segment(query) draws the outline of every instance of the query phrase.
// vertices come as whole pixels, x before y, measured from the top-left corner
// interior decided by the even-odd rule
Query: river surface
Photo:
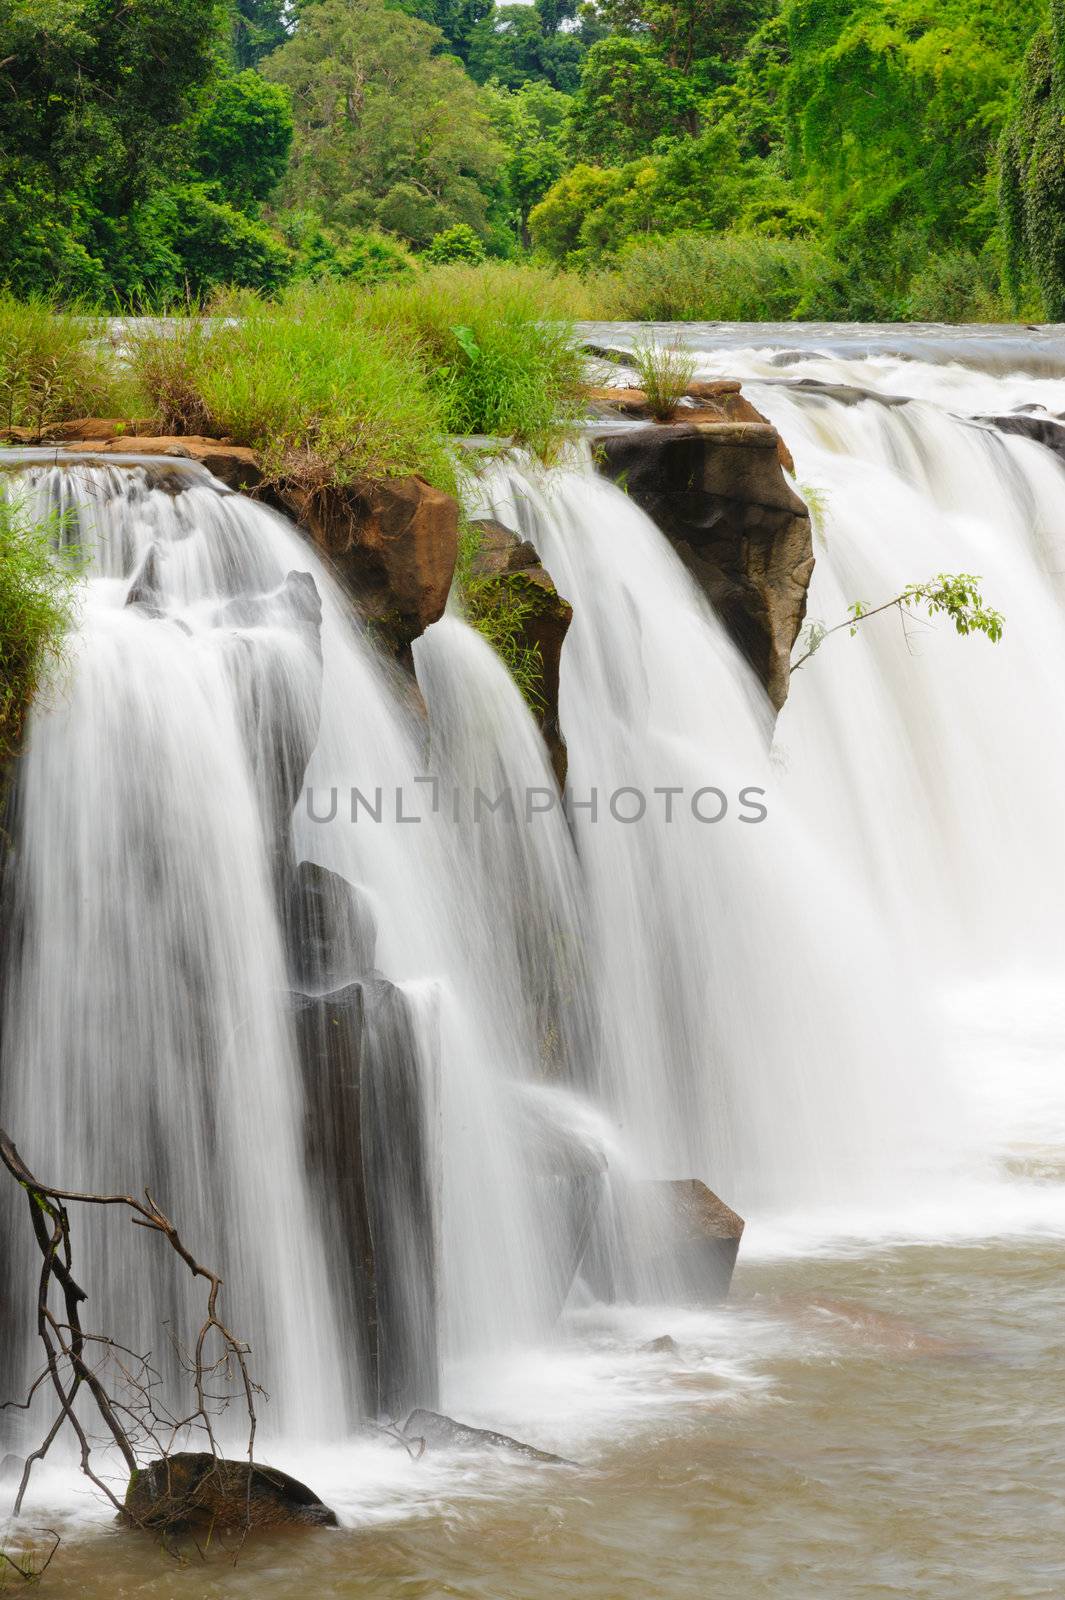
[[[752,1203],[730,1304],[714,1313],[667,1305],[607,1308],[576,1298],[552,1338],[451,1365],[444,1386],[446,1409],[464,1421],[504,1431],[577,1463],[553,1468],[499,1455],[413,1455],[383,1433],[328,1447],[272,1440],[264,1455],[310,1483],[340,1514],[340,1530],[261,1540],[244,1550],[166,1553],[146,1537],[118,1532],[78,1479],[59,1467],[41,1472],[12,1548],[44,1549],[43,1525],[64,1537],[39,1592],[97,1600],[186,1597],[573,1600],[1027,1600],[1065,1595],[1065,1019],[1062,844],[1065,625],[1052,595],[1065,528],[1065,472],[1042,446],[992,437],[966,420],[1029,407],[1065,415],[1065,334],[1060,330],[706,327],[682,330],[706,375],[738,376],[795,449],[798,485],[823,497],[813,613],[834,621],[842,598],[879,598],[854,586],[917,580],[965,551],[1015,630],[1001,663],[980,639],[915,650],[912,640],[830,641],[816,667],[843,687],[788,706],[778,730],[778,759],[802,805],[815,796],[841,863],[868,877],[886,946],[915,951],[913,972],[901,965],[892,1015],[870,988],[866,1041],[877,1071],[904,1080],[914,1159],[877,1190],[842,1184]],[[995,538],[1008,525],[1047,594],[1030,595]],[[584,328],[601,347],[621,352],[637,330],[628,324]],[[810,884],[810,924],[783,930],[796,944],[820,941],[817,884]],[[801,378],[854,391],[846,401],[791,390]],[[859,1045],[844,1066],[859,1079],[868,1064]],[[992,751],[977,750],[982,719],[994,730]],[[882,550],[895,539],[901,546],[897,568]]]

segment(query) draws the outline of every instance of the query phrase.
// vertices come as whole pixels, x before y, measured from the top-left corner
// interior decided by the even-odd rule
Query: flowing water
[[[470,492],[473,503],[530,537],[576,613],[563,656],[561,719],[569,750],[570,816],[551,803],[547,760],[518,694],[486,645],[450,615],[415,646],[426,720],[369,649],[330,578],[293,528],[190,471],[161,482],[146,463],[100,469],[23,465],[32,495],[73,505],[97,556],[73,663],[35,724],[16,799],[18,949],[5,1000],[2,1116],[41,1173],[98,1187],[153,1182],[203,1255],[218,1261],[272,1393],[263,1453],[309,1481],[342,1515],[340,1532],[249,1547],[238,1562],[177,1567],[145,1539],[120,1534],[62,1464],[41,1473],[19,1540],[44,1521],[66,1535],[44,1588],[58,1593],[529,1597],[969,1596],[997,1600],[1065,1593],[1059,1533],[1065,1416],[1059,1389],[1065,1196],[1063,936],[1065,749],[1064,470],[1048,449],[973,420],[1031,406],[1065,414],[1065,344],[1051,331],[748,329],[686,328],[704,375],[733,375],[787,438],[817,526],[809,615],[828,624],[938,572],[973,571],[1007,624],[999,646],[889,614],[830,639],[798,675],[773,735],[754,683],[664,539],[582,456],[548,475],[520,461],[497,462]],[[368,1429],[366,1353],[352,1337],[335,1225],[299,1129],[303,1083],[288,991],[357,986],[377,1113],[428,1173],[424,1194],[374,1145],[385,1215],[385,1312],[404,1347],[404,1392],[579,1461],[579,1470],[457,1453],[420,1458]],[[731,1303],[715,1312],[683,1307],[637,1196],[644,1179],[701,1177],[749,1219]],[[112,1221],[83,1238],[95,1314],[142,1350],[192,1312],[177,1274],[124,1244]],[[314,861],[352,884],[377,936],[318,985],[292,975],[283,909],[291,860]],[[591,1194],[621,1299],[606,1306],[579,1280],[559,1316]],[[518,816],[474,810],[477,789],[517,796]],[[596,343],[622,353],[634,328],[596,327]],[[313,803],[286,820],[307,757]],[[8,1369],[25,1361],[17,1329],[5,1331]]]

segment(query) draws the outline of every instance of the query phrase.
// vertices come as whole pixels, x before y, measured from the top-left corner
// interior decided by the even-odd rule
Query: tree
[[[318,209],[328,225],[363,227],[376,223],[416,245],[427,245],[436,234],[461,221],[488,235],[488,203],[503,155],[477,89],[454,58],[435,54],[442,40],[439,30],[387,6],[383,0],[319,0],[305,8],[293,37],[262,64],[265,77],[290,91],[296,126],[294,153],[283,191],[288,204]]]
[[[536,7],[522,3],[496,7],[474,27],[470,35],[467,60],[471,75],[479,84],[493,79],[505,87],[516,89],[528,82],[541,80],[562,91],[571,92],[578,86],[585,46],[577,35],[571,32],[549,31],[545,28],[541,14]]]
[[[565,137],[566,121],[571,102],[569,97],[541,82],[529,82],[515,93],[489,84],[483,92],[489,104],[493,125],[507,151],[501,173],[504,192],[503,203],[508,209],[510,219],[525,246],[529,246],[528,219],[532,210],[566,169]]]
[[[253,67],[265,56],[285,42],[293,24],[293,5],[290,0],[236,0],[233,30],[235,63],[241,69]]]
[[[205,179],[219,183],[228,201],[244,209],[268,198],[284,176],[292,142],[294,125],[287,92],[279,85],[268,83],[255,71],[248,70],[224,79],[195,123],[195,148],[197,164]]]
[[[602,40],[590,48],[582,70],[580,89],[574,99],[571,118],[570,147],[576,158],[614,166],[649,152],[659,137],[694,131],[696,99],[691,83],[678,71],[665,63],[646,40],[620,36]]]
[[[770,0],[597,0],[596,12],[613,32],[647,38],[655,52],[672,68],[699,81],[704,88],[710,88],[727,75],[726,64],[738,59],[747,40],[774,8]]]
[[[1048,321],[1065,319],[1065,6],[1061,0],[1051,0],[1048,25],[1036,35],[1025,59],[1016,87],[1014,102],[1001,143],[999,205],[1006,246],[1006,278],[1015,303],[1019,300],[1024,277],[1030,273],[1038,287]]]
[[[909,585],[897,595],[873,607],[860,602],[853,603],[845,620],[829,627],[817,622],[807,623],[799,641],[804,647],[803,652],[790,668],[792,673],[798,671],[819,649],[827,637],[846,628],[854,637],[862,623],[890,610],[898,612],[905,634],[908,619],[913,619],[915,607],[923,608],[931,618],[941,614],[948,617],[960,636],[980,633],[993,643],[999,642],[1004,632],[1004,620],[1001,614],[986,605],[978,586],[981,580],[970,574],[940,574],[930,580]]]

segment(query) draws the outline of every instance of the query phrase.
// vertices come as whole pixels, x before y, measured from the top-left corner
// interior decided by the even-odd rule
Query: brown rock
[[[540,721],[559,788],[564,788],[568,758],[558,719],[558,706],[561,650],[573,615],[572,607],[559,593],[533,546],[504,525],[486,518],[470,524],[482,533],[479,548],[471,564],[471,576],[488,584],[507,585],[529,608],[521,629],[522,641],[527,648],[539,650],[541,663],[541,690],[544,706]]]
[[[767,418],[754,407],[741,393],[741,382],[734,379],[693,379],[687,384],[686,397],[695,402],[694,406],[678,405],[666,420],[665,424],[688,423],[695,421],[743,421],[758,422],[771,426]],[[598,416],[608,416],[612,413],[636,417],[663,425],[663,420],[652,418],[645,391],[634,388],[599,387],[587,387],[585,393],[590,407]],[[794,473],[794,459],[784,440],[777,434],[777,451],[781,466],[790,473]]]
[[[120,1520],[128,1526],[176,1533],[199,1530],[211,1533],[300,1526],[336,1527],[338,1517],[309,1488],[281,1471],[262,1465],[218,1459],[209,1453],[181,1452],[154,1462],[131,1475]]]
[[[135,434],[124,434],[116,437],[100,439],[87,438],[67,439],[61,442],[64,452],[90,454],[104,459],[113,455],[134,455],[144,457],[167,457],[199,463],[229,488],[239,491],[252,491],[261,484],[263,477],[256,453],[248,447],[197,436],[146,436]]]
[[[766,689],[773,708],[779,710],[787,697],[791,651],[805,615],[806,595],[814,560],[809,516],[802,501],[786,481],[777,454],[777,433],[767,422],[715,421],[621,430],[600,435],[595,448],[599,470],[622,485],[669,538]]]
[[[642,1185],[651,1222],[650,1235],[656,1241],[651,1251],[651,1268],[667,1293],[676,1294],[699,1305],[716,1305],[727,1298],[745,1222],[700,1180],[651,1181]]]
[[[444,611],[457,557],[458,507],[455,499],[416,476],[307,488],[284,478],[273,487],[273,497],[310,532],[384,642],[400,653]]]

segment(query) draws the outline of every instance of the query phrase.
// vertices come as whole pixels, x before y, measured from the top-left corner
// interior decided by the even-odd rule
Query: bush
[[[0,492],[0,760],[17,754],[30,706],[62,658],[65,640],[74,619],[77,583],[83,566],[81,552],[74,546],[61,546],[62,520],[55,516],[36,522],[19,502],[7,500]]]
[[[414,352],[440,405],[445,429],[458,435],[481,434],[512,437],[543,453],[549,453],[568,419],[579,413],[583,361],[575,348],[566,309],[569,286],[535,270],[488,264],[478,267],[456,265],[428,270],[408,280],[384,286],[366,296],[367,315],[375,326],[390,331]]]
[[[319,282],[292,289],[277,306],[250,295],[240,296],[239,320],[189,319],[176,330],[151,330],[140,337],[133,350],[133,367],[154,408],[160,430],[226,436],[261,451],[266,472],[298,478],[308,486],[350,482],[363,475],[382,476],[419,472],[445,490],[453,487],[454,470],[441,435],[441,406],[402,333],[368,322],[356,292],[340,284]]]
[[[832,265],[819,248],[807,241],[776,239],[755,236],[682,233],[665,239],[627,247],[613,272],[599,284],[600,316],[649,321],[749,321],[788,319],[817,313],[819,296],[828,280]]]
[[[1009,317],[997,289],[997,274],[993,264],[985,258],[963,250],[954,250],[931,255],[909,284],[908,320],[949,323],[1005,321]]]
[[[481,239],[468,224],[459,223],[435,235],[425,254],[428,261],[436,266],[458,262],[479,263],[485,259],[485,248]]]
[[[56,312],[48,302],[38,297],[22,303],[0,290],[0,428],[27,427],[38,437],[47,426],[63,420],[109,411],[124,414],[119,381],[106,355],[93,343],[94,328],[83,319]]]
[[[295,273],[299,277],[322,277],[349,278],[358,283],[374,284],[412,271],[415,265],[413,257],[400,240],[373,229],[343,230],[326,228],[315,212],[303,210],[282,212],[275,220],[286,244],[296,255]]]
[[[633,347],[633,360],[652,415],[659,420],[668,420],[680,399],[685,394],[696,369],[696,357],[679,344],[661,344],[652,338],[637,340]]]

